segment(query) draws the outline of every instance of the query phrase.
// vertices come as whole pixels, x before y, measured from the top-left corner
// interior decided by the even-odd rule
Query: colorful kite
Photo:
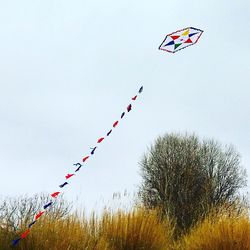
[[[52,206],[54,203],[51,199],[48,203],[43,206],[43,210],[38,212],[34,217],[33,222],[29,223],[28,228],[21,236],[11,242],[13,246],[17,245],[20,240],[26,238],[26,236],[30,233],[30,229],[45,212],[49,210],[47,209]],[[82,158],[82,164],[79,162],[72,165],[78,167],[75,171],[75,173],[79,171],[83,165],[90,157],[90,155],[88,155]],[[50,195],[53,199],[55,199],[62,193],[58,191],[54,192]],[[73,178],[76,174],[67,173],[69,174],[65,175],[66,180]],[[117,119],[112,125],[113,128],[116,128],[118,126],[119,122]],[[90,148],[92,153],[89,153],[93,156],[96,149],[97,149],[97,145],[96,147]],[[97,141],[98,145],[99,144],[106,138],[104,137],[100,137]],[[130,112],[132,108],[132,104],[130,103],[127,107],[127,112]],[[70,183],[66,182],[62,183],[64,184],[59,185],[60,188],[63,188]],[[110,135],[112,131],[112,129],[111,129],[107,132],[106,136]],[[141,87],[138,92],[139,94],[143,92],[143,87]],[[137,95],[133,97],[132,96],[132,101],[135,101],[137,99]],[[124,116],[126,112],[122,112],[122,114],[120,118],[121,120]]]
[[[195,28],[191,27],[187,27],[189,28],[182,29],[167,35],[162,43],[159,47],[160,50],[163,50],[169,52],[174,53],[178,51],[188,47],[195,44],[199,39],[203,32],[202,30]]]

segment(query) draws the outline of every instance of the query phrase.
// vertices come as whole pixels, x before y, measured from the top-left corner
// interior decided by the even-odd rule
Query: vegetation
[[[83,250],[87,249],[104,250],[133,250],[137,249],[156,250],[161,250],[170,249],[172,242],[173,227],[169,220],[160,220],[157,211],[152,211],[141,208],[136,208],[131,211],[105,211],[99,218],[93,214],[89,219],[76,214],[64,216],[62,219],[55,220],[51,217],[43,217],[32,229],[32,233],[19,243],[16,249],[23,250],[43,250],[48,249],[55,250],[68,249]],[[10,231],[7,227],[0,229],[0,242],[2,249],[7,250],[12,249],[11,244],[12,240],[20,235],[26,228],[21,228],[16,232]]]
[[[39,210],[43,207],[43,205],[48,203],[50,199],[50,195],[40,194],[36,194],[31,197],[24,196],[13,198],[3,198],[0,202],[0,217],[1,227],[8,227],[10,230],[15,231],[25,226],[31,222],[31,217],[32,219]],[[71,212],[72,205],[60,196],[55,200],[53,205],[50,209],[50,213],[46,216],[50,216],[55,219],[59,219],[65,216]]]
[[[198,137],[194,135],[167,134],[157,139],[154,144],[144,156],[140,163],[143,182],[140,191],[140,196],[143,204],[150,209],[160,207],[164,214],[176,219],[177,227],[181,232],[187,230],[203,217],[209,213],[210,209],[225,204],[230,207],[239,202],[240,198],[239,193],[240,188],[244,187],[246,183],[245,171],[240,164],[240,156],[232,146],[222,147],[219,143],[212,140],[208,140],[200,141]]]
[[[74,214],[67,214],[55,220],[52,216],[45,216],[40,219],[32,229],[32,232],[14,248],[20,250],[43,250],[48,249],[55,250],[68,249],[79,250],[83,249],[98,250],[176,250],[220,250],[241,250],[250,250],[250,219],[246,209],[240,210],[234,207],[223,206],[213,210],[204,219],[203,218],[186,233],[181,235],[177,240],[174,236],[175,226],[174,222],[168,218],[162,218],[159,210],[150,210],[143,207],[136,207],[128,211],[124,210],[104,210],[101,216],[97,216],[93,213],[91,217],[87,219],[84,215]],[[26,229],[24,225],[16,230],[11,225],[9,226],[0,222],[0,249],[8,250],[13,249],[11,245],[12,240],[20,236]]]
[[[205,220],[198,224],[181,240],[180,249],[193,250],[212,250],[246,250],[250,249],[250,222],[249,217],[245,214],[238,215],[234,212],[229,214],[228,211],[222,211],[216,214],[210,214]]]
[[[0,200],[0,250],[88,250],[239,250],[250,250],[250,223],[249,210],[239,193],[240,188],[245,185],[245,172],[241,166],[239,156],[233,147],[223,147],[213,140],[201,141],[194,135],[176,135],[172,134],[159,137],[149,151],[143,158],[141,162],[143,181],[139,194],[141,201],[128,210],[118,210],[105,209],[102,214],[98,216],[94,213],[89,217],[76,213],[72,213],[71,204],[65,201],[62,196],[56,201],[46,214],[40,218],[31,229],[31,233],[14,248],[11,243],[13,239],[18,238],[24,232],[34,216],[51,198],[47,195],[39,194],[32,197],[7,198]]]
[[[51,217],[44,217],[32,228],[32,232],[14,248],[18,250],[59,250],[63,249],[84,250],[88,249],[93,250],[195,250],[250,250],[250,220],[246,213],[237,214],[234,209],[231,212],[227,209],[222,208],[219,212],[217,210],[210,214],[204,219],[197,223],[188,233],[184,234],[177,240],[173,237],[174,225],[169,219],[160,219],[158,210],[149,210],[141,207],[135,208],[130,211],[125,211],[119,210],[117,211],[105,210],[101,216],[92,215],[90,219],[76,214],[63,216],[61,219],[55,220]],[[13,249],[10,243],[15,238],[19,236],[26,228],[21,228],[15,232],[7,228],[2,227],[0,230],[0,249],[7,250]]]

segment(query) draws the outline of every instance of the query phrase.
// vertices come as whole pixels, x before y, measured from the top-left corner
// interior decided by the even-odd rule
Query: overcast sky
[[[133,108],[114,132],[98,149],[95,155],[65,189],[66,197],[74,199],[78,197],[82,205],[88,210],[101,203],[111,199],[114,192],[128,190],[129,194],[137,190],[140,180],[138,163],[146,149],[158,136],[168,132],[194,132],[202,138],[214,138],[224,144],[233,144],[242,156],[242,163],[250,176],[250,62],[250,4],[249,0],[228,1],[224,0],[199,1],[201,0],[179,1],[158,0],[153,1],[77,0],[38,0],[8,1],[0,0],[0,166],[1,170],[0,195],[18,195],[57,191],[66,174],[75,169],[72,165],[86,155],[99,137],[106,133],[129,103],[132,96],[137,93],[140,86],[144,84],[144,91]],[[173,55],[157,49],[167,33],[190,26],[205,30],[197,44]]]

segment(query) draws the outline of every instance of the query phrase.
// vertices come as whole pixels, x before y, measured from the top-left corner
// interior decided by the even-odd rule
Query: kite
[[[51,197],[56,198],[57,198],[57,196],[61,193],[59,192],[55,192],[51,194]]]
[[[114,128],[118,125],[118,121],[114,122],[113,126]]]
[[[97,143],[101,143],[104,139],[104,137],[102,137],[98,139]]]
[[[108,137],[111,133],[112,131],[112,128],[107,134]]]
[[[23,233],[22,232],[21,236],[16,239],[12,241],[12,245],[15,246],[19,243],[19,241],[25,238],[30,233],[30,229],[37,221],[47,210],[48,207],[52,206],[54,202],[53,201],[49,201],[48,203],[43,206],[43,211],[39,211],[35,216],[34,220],[28,225],[28,229]],[[83,165],[84,162],[85,165],[86,160],[90,158],[90,155],[88,155],[83,158],[82,157],[82,163],[81,163],[79,162],[78,162],[72,165],[77,167],[75,171],[75,173],[79,171]],[[51,192],[50,196],[55,199],[62,193],[57,191],[52,193]],[[115,129],[117,126],[119,121],[117,119],[112,125],[113,128]],[[95,148],[90,148],[91,150],[91,155],[94,155],[95,149],[96,151],[97,146],[93,147]],[[132,103],[127,106],[127,112],[130,112],[132,107]],[[105,138],[106,137],[100,137],[97,141],[97,143],[101,143]],[[67,180],[76,174],[68,174],[65,177]],[[68,182],[64,182],[64,183],[58,186],[61,188],[65,187],[64,186],[69,184]],[[141,94],[143,90],[143,86],[139,89],[138,93]],[[106,135],[107,136],[109,136],[111,134],[112,130],[111,128]],[[122,112],[120,119],[121,118],[122,119],[124,117],[125,113],[126,112]],[[136,100],[138,96],[136,95],[131,99],[134,101]]]
[[[72,165],[80,167],[79,166],[81,167],[82,165],[79,163],[77,163]]]
[[[33,226],[37,221],[36,220],[32,222],[27,226],[30,228],[32,227],[30,226]]]
[[[82,166],[80,166],[74,171],[77,172],[78,172]]]
[[[19,238],[14,240],[13,239],[12,244],[14,246],[16,246],[21,239],[22,238]]]
[[[94,154],[97,147],[91,148],[92,151],[91,152],[92,156]]]
[[[136,100],[137,96],[136,94],[132,99],[134,102]]]
[[[88,156],[87,156],[83,158],[82,161],[83,162],[84,162],[90,157]]]
[[[82,164],[78,163],[72,165],[79,167],[74,171],[77,172],[78,172],[82,166]]]
[[[75,175],[73,174],[68,174],[64,177],[67,179],[71,178],[71,177]]]
[[[127,111],[130,112],[132,108],[132,105],[130,103],[127,108]]]
[[[44,205],[43,209],[46,209],[54,203],[52,202],[47,203],[49,204]]]
[[[174,53],[178,51],[193,45],[198,42],[199,39],[203,32],[203,30],[191,27],[187,27],[189,28],[182,29],[167,35],[162,43],[159,47],[159,50],[168,51],[166,52]]]
[[[44,211],[40,211],[35,217],[35,220],[39,219],[44,213]]]
[[[30,229],[28,229],[21,235],[21,239],[27,238],[25,237],[30,233]]]
[[[68,182],[64,182],[64,183],[58,186],[61,188],[62,188],[68,184],[70,184]]]

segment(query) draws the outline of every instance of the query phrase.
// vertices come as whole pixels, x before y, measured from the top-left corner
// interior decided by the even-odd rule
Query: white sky
[[[201,137],[214,138],[225,144],[233,144],[241,154],[244,167],[250,172],[250,97],[250,62],[250,4],[249,0],[230,1],[220,0],[202,1],[198,0],[182,1],[157,0],[153,1],[77,0],[68,1],[62,0],[39,0],[8,1],[0,0],[0,166],[1,172],[0,195],[18,195],[58,191],[57,186],[63,182],[65,175],[75,169],[71,165],[86,155],[99,137],[106,133],[127,105],[140,86],[144,84],[144,92],[133,109],[108,140],[104,141],[79,175],[72,180],[72,185],[65,187],[65,193],[68,198],[78,197],[82,205],[88,210],[112,198],[113,192],[128,190],[129,193],[135,192],[140,181],[138,162],[147,148],[158,136],[168,132],[195,132]],[[190,26],[204,30],[202,37],[196,45],[174,54],[159,51],[158,47],[167,33]]]

